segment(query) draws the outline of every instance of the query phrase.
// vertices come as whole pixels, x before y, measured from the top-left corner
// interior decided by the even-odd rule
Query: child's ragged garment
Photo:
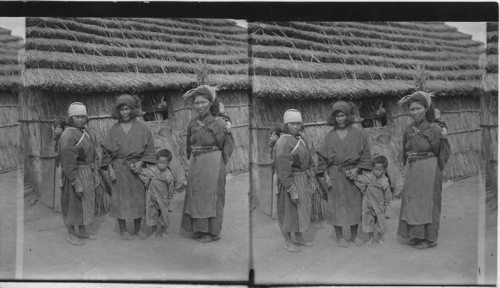
[[[361,190],[362,195],[362,229],[363,233],[370,233],[376,231],[383,234],[386,230],[385,223],[385,211],[390,202],[392,196],[389,183],[387,177],[383,174],[379,179],[371,172],[360,174],[355,181],[355,185]]]
[[[156,165],[141,169],[139,173],[139,177],[146,187],[146,226],[154,226],[158,224],[162,225],[163,227],[167,227],[169,223],[168,220],[168,211],[170,203],[174,195],[174,185],[173,176],[171,172],[168,168],[161,172]]]

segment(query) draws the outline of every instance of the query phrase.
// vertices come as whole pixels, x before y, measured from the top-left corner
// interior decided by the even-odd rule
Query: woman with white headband
[[[439,229],[441,207],[442,173],[449,156],[450,148],[447,140],[442,138],[442,130],[440,126],[434,123],[434,106],[431,100],[431,94],[418,91],[401,99],[398,104],[408,103],[410,114],[413,120],[403,131],[403,158],[405,165],[405,181],[403,189],[398,232],[404,239],[410,239],[409,244],[418,249],[436,247]]]
[[[301,113],[294,109],[288,109],[284,115],[284,121],[283,132],[273,148],[275,170],[278,177],[277,216],[280,229],[285,241],[284,248],[290,252],[298,252],[302,250],[298,245],[311,247],[313,243],[305,241],[302,234],[308,230],[310,222],[311,212],[311,196],[314,191],[312,179],[315,175],[314,171],[314,162],[309,149],[299,133],[303,130],[303,124]]]
[[[88,119],[86,108],[82,103],[76,102],[70,105],[68,111],[68,116],[67,127],[59,138],[60,163],[63,173],[63,186],[61,192],[61,209],[64,222],[69,234],[67,239],[71,244],[78,245],[86,244],[83,238],[94,240],[96,236],[91,234],[86,230],[85,226],[91,224],[94,216],[95,194],[95,182],[94,175],[98,170],[96,164],[97,157],[94,144],[85,127]],[[78,227],[78,232],[76,232],[76,227]]]

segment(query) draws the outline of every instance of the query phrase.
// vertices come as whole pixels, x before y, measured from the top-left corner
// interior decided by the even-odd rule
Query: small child
[[[269,132],[269,145],[270,149],[271,157],[273,157],[273,149],[275,145],[282,133],[283,132],[282,129],[281,125],[277,124],[277,125],[272,126]]]
[[[155,239],[157,232],[157,225],[160,224],[161,228],[160,233],[163,238],[167,238],[168,216],[170,203],[174,195],[174,185],[173,176],[169,168],[170,161],[172,160],[172,153],[167,149],[163,149],[157,152],[157,164],[142,168],[138,173],[139,177],[146,187],[146,225],[152,227],[152,234],[148,236],[151,239]]]
[[[371,245],[373,242],[373,232],[378,231],[378,237],[377,242],[382,246],[384,242],[383,234],[384,235],[386,229],[385,222],[385,213],[391,199],[391,194],[389,182],[385,174],[389,162],[385,156],[380,155],[373,158],[373,170],[357,176],[353,183],[360,189],[363,195],[362,202],[362,229],[363,233],[369,233],[370,238],[366,244]]]
[[[447,126],[445,122],[441,120],[441,113],[439,109],[434,107],[435,117],[434,123],[435,123],[442,128],[442,130],[441,134],[443,137],[447,135]]]
[[[230,116],[229,118],[228,114],[225,114],[225,107],[223,103],[221,102],[219,102],[219,112],[217,116],[223,119],[227,123],[225,127],[226,131],[228,131],[230,130],[232,126]]]

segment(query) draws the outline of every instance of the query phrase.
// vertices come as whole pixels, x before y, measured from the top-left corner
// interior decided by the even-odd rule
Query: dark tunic
[[[360,223],[361,219],[362,194],[352,181],[346,177],[345,171],[356,167],[367,170],[372,170],[370,146],[368,140],[362,130],[356,127],[351,126],[347,128],[347,133],[342,141],[338,135],[335,128],[331,130],[326,134],[317,151],[318,157],[318,162],[317,173],[327,172],[332,182],[332,187],[328,192],[328,205],[327,220],[334,225],[339,226],[354,225]]]
[[[121,219],[136,219],[145,216],[145,187],[139,178],[137,174],[130,169],[130,164],[133,164],[140,160],[151,163],[156,163],[156,155],[153,137],[151,132],[144,122],[138,119],[134,119],[129,131],[126,134],[119,122],[114,124],[110,129],[102,143],[103,155],[101,166],[106,167],[111,164],[116,173],[116,181],[112,182],[112,190],[110,212],[111,216]]]
[[[441,133],[442,129],[436,124],[431,125],[426,119],[417,124],[413,122],[405,128],[403,136],[403,154],[405,165],[405,185],[403,189],[398,234],[405,238],[412,238],[425,239],[431,241],[436,241],[438,236],[441,208],[442,172],[437,163],[437,156],[439,156],[441,145]],[[410,161],[408,157],[408,153],[417,153],[421,154],[426,153],[431,156],[426,156],[414,161]]]
[[[93,180],[91,175],[79,175],[82,171],[79,167],[93,164],[97,159],[94,144],[88,136],[83,137],[83,130],[72,127],[68,127],[62,134],[58,142],[58,147],[60,164],[63,172],[63,186],[61,192],[61,211],[64,222],[68,225],[87,225],[92,222],[93,208],[88,205],[93,201],[85,201],[91,199],[86,199],[87,195],[80,197],[75,193],[74,185],[80,185],[87,188],[95,183],[85,183]]]
[[[195,232],[211,233],[213,235],[219,235],[221,231],[223,219],[223,213],[225,201],[225,194],[226,172],[222,152],[226,135],[225,130],[226,122],[221,118],[216,118],[212,115],[208,115],[201,119],[199,115],[189,121],[187,129],[187,140],[186,147],[187,156],[190,161],[187,189],[184,201],[183,210],[183,214],[181,222],[181,233],[186,234],[191,234]],[[192,154],[194,146],[196,150],[200,149],[208,149],[199,156]],[[205,203],[203,199],[207,200]]]

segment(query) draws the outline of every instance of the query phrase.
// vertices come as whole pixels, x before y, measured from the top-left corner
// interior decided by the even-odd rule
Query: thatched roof
[[[498,34],[499,36],[498,22],[488,22],[486,26],[487,34],[486,62],[485,69],[486,73],[483,82],[483,86],[486,91],[498,91]]]
[[[208,72],[208,82],[213,85],[219,85],[220,89],[248,89],[247,31],[233,21],[217,19],[170,19],[148,18],[26,18],[26,55],[24,62],[26,68],[23,78],[23,83],[26,87],[43,90],[82,92],[138,92],[147,90],[170,89],[186,90],[196,85],[198,75],[203,71]]]
[[[13,91],[17,89],[20,81],[21,67],[19,63],[18,56],[19,51],[23,48],[23,41],[22,37],[11,35],[11,30],[0,27],[0,90],[5,91]]]
[[[414,91],[423,80],[423,90],[436,91],[438,95],[449,95],[468,94],[480,88],[482,71],[478,59],[484,48],[481,42],[471,40],[471,36],[460,32],[455,28],[442,23],[422,22],[415,23],[389,22],[260,22],[249,24],[252,45],[253,93],[258,97],[297,99],[320,98],[350,98],[391,95],[400,96]]]

